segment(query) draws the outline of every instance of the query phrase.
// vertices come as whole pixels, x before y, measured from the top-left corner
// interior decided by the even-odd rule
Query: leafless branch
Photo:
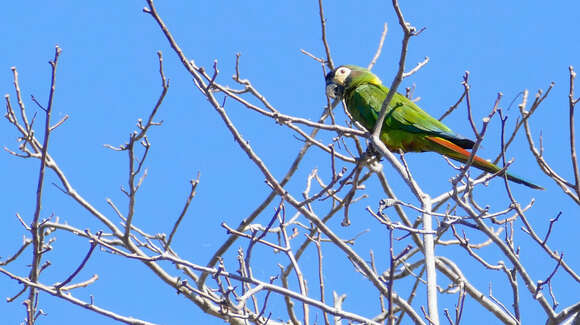
[[[575,131],[574,114],[575,106],[578,102],[578,99],[575,99],[574,88],[574,83],[576,75],[573,66],[569,66],[570,79],[569,94],[569,122],[570,144],[571,156],[572,164],[572,168],[574,172],[575,183],[575,190],[578,196],[580,196],[580,171],[578,165],[576,152],[575,137]]]
[[[55,290],[60,290],[74,279],[78,274],[84,267],[91,256],[94,250],[97,245],[97,242],[93,241],[90,245],[89,249],[86,255],[80,264],[70,276],[62,282],[55,286]],[[99,237],[103,234],[100,232],[95,235]]]
[[[328,66],[330,70],[334,70],[334,64],[331,55],[330,51],[330,47],[327,40],[326,31],[326,19],[324,15],[322,0],[318,0],[319,11],[320,23],[321,21],[322,41],[325,49],[326,55],[326,59]]]
[[[165,246],[165,250],[167,250],[171,245],[171,243],[176,232],[183,218],[187,212],[193,198],[195,197],[196,193],[196,189],[199,182],[200,173],[198,171],[198,174],[196,180],[192,180],[190,181],[191,185],[191,188],[185,204],[180,214],[173,227],[168,240]]]
[[[155,324],[128,316],[123,316],[106,309],[97,306],[91,302],[86,302],[74,297],[69,293],[63,294],[62,291],[30,280],[26,278],[15,275],[0,267],[0,272],[17,281],[24,284],[29,287],[46,293],[69,302],[80,307],[90,310],[107,317],[126,324],[137,325],[153,325]]]
[[[376,62],[380,56],[388,30],[388,24],[384,23],[383,31],[380,38],[379,43],[377,50],[367,68],[368,70],[372,70],[372,69],[376,63]]]
[[[45,110],[45,116],[44,137],[41,154],[38,182],[36,190],[36,201],[33,219],[30,225],[30,230],[32,238],[32,248],[33,250],[31,268],[29,275],[30,282],[37,283],[40,272],[40,266],[42,255],[42,251],[44,250],[41,233],[39,231],[40,217],[42,206],[42,201],[43,189],[45,178],[45,171],[47,163],[48,145],[51,132],[50,133],[51,116],[54,100],[54,95],[56,87],[56,69],[61,51],[60,47],[56,46],[54,59],[49,62],[52,71],[51,84],[48,99],[48,104]],[[29,286],[28,302],[27,307],[27,321],[28,325],[32,325],[35,323],[38,301],[37,289],[33,286]]]

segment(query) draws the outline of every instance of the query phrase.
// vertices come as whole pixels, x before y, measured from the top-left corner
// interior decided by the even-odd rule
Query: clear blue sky
[[[149,174],[138,197],[136,224],[149,232],[168,232],[181,209],[188,190],[188,180],[202,173],[198,193],[174,243],[180,255],[203,265],[227,236],[219,225],[223,221],[235,227],[269,192],[258,169],[247,159],[217,115],[196,89],[152,18],[141,11],[145,1],[107,1],[93,2],[61,1],[30,3],[11,1],[4,4],[1,25],[3,48],[0,52],[0,91],[15,100],[10,67],[16,66],[28,112],[39,112],[37,126],[41,126],[41,113],[30,100],[30,94],[46,103],[50,77],[49,61],[57,43],[63,50],[58,69],[54,121],[67,114],[71,118],[53,134],[49,150],[76,188],[98,208],[115,218],[104,199],[111,198],[119,207],[127,207],[119,186],[126,184],[127,156],[104,148],[103,144],[124,144],[138,119],[145,117],[157,99],[160,89],[156,51],[164,52],[166,75],[171,81],[171,88],[158,116],[165,123],[149,133],[152,149],[146,165]],[[490,111],[498,91],[504,93],[504,110],[518,93],[527,88],[531,95],[555,80],[556,86],[532,121],[536,138],[542,133],[545,157],[562,176],[571,179],[567,126],[568,65],[580,66],[578,36],[580,3],[573,1],[560,2],[520,1],[451,2],[414,1],[401,4],[407,20],[426,31],[410,43],[407,68],[429,55],[431,61],[418,73],[404,81],[403,87],[415,85],[420,107],[439,117],[462,93],[461,79],[465,70],[471,71],[472,103],[477,122]],[[317,1],[234,1],[225,3],[206,1],[158,1],[158,9],[189,58],[208,68],[216,58],[221,72],[220,81],[231,85],[236,53],[241,52],[241,71],[281,112],[315,120],[325,105],[324,84],[318,63],[300,53],[300,48],[323,57]],[[95,302],[122,314],[164,324],[223,323],[204,315],[136,262],[129,263],[99,251],[79,276],[83,280],[98,272],[98,283],[74,293],[84,300],[94,294]],[[327,1],[328,36],[335,63],[367,65],[374,53],[385,21],[389,29],[383,52],[373,71],[389,85],[396,70],[402,36],[390,2]],[[542,235],[549,219],[560,211],[564,212],[552,238],[552,248],[565,252],[568,263],[578,268],[579,255],[571,238],[578,228],[578,209],[536,166],[521,134],[507,154],[516,158],[512,169],[547,188],[541,193],[518,186],[512,186],[523,205],[535,196],[537,200],[530,216]],[[32,217],[38,161],[17,159],[4,152],[0,154],[1,202],[0,257],[11,256],[26,234],[14,214],[18,213],[29,222]],[[301,145],[289,130],[232,103],[225,106],[249,142],[278,177],[282,177]],[[53,264],[41,277],[47,283],[62,281],[84,256],[89,243],[60,233],[48,258]],[[336,221],[331,226],[348,238],[367,228],[372,230],[360,240],[360,251],[365,257],[370,248],[380,255],[386,247],[383,230],[363,209],[368,205],[375,208],[380,195],[352,206],[353,226],[342,230]],[[436,154],[407,155],[411,170],[427,192],[435,194],[447,188],[453,172]],[[39,324],[115,324],[111,320],[41,294],[40,306],[49,316]],[[100,226],[55,187],[49,185],[45,190],[43,217],[54,215],[71,224],[98,230]],[[329,276],[329,285],[350,294],[345,309],[370,317],[377,312],[366,303],[360,275],[347,273],[357,279]],[[518,222],[515,229],[524,262],[537,268],[531,273],[535,280],[544,280],[554,263],[538,256],[538,249],[523,233]],[[20,285],[0,276],[0,314],[6,323],[19,323],[25,316],[21,301],[8,304],[3,299],[18,293]],[[563,307],[577,301],[578,287],[561,270],[553,286]],[[468,276],[486,293],[491,280],[497,287],[506,283],[503,274],[484,271],[477,265]],[[480,153],[484,157],[495,157],[499,147],[499,119],[494,119]],[[299,197],[309,167],[328,168],[327,160],[317,161],[314,154],[289,188]],[[521,284],[524,323],[544,318]],[[472,136],[463,107],[445,122],[458,133]],[[0,146],[16,149],[16,131],[4,120],[0,124]],[[498,180],[480,193],[482,202],[493,205],[502,186]],[[349,263],[339,253],[327,252],[328,269]],[[476,306],[465,319],[465,324],[484,319],[489,315]],[[25,275],[28,255],[7,268]],[[278,271],[274,264],[255,271],[263,280]],[[508,112],[510,126],[519,115],[515,104]],[[441,306],[452,310],[456,300],[441,298]],[[394,186],[402,186],[388,166]],[[507,293],[507,288],[494,287],[494,292]],[[257,222],[267,223],[270,211]],[[327,141],[333,134],[320,135]],[[48,174],[48,184],[56,179]],[[463,255],[466,265],[472,261]]]

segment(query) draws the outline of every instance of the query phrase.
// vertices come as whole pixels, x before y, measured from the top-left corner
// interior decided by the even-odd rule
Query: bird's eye
[[[344,69],[340,69],[339,72],[340,74],[344,74],[345,72],[345,70]]]

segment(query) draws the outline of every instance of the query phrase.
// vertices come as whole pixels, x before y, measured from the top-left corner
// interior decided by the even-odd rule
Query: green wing
[[[383,127],[383,132],[396,131],[404,131],[410,133],[409,136],[416,135],[420,135],[437,136],[448,140],[464,148],[472,148],[473,142],[456,134],[448,127],[422,110],[413,102],[401,94],[396,93],[391,102],[389,108]],[[381,106],[388,92],[387,88],[381,85],[367,84],[362,84],[346,95],[347,107],[354,119],[358,121],[369,130],[372,130],[377,121]]]

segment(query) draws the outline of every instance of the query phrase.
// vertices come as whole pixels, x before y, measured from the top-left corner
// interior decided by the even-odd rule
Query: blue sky
[[[158,116],[165,123],[148,134],[153,147],[146,165],[149,174],[138,197],[136,224],[151,232],[169,232],[184,203],[190,179],[201,173],[197,195],[174,244],[181,256],[203,265],[226,238],[221,222],[236,226],[269,194],[262,175],[237,145],[213,109],[196,89],[152,18],[142,11],[145,1],[95,2],[58,1],[30,4],[14,1],[6,3],[0,22],[4,45],[0,55],[0,89],[14,100],[11,66],[17,67],[28,113],[38,112],[29,95],[46,103],[51,73],[47,61],[53,57],[56,43],[63,49],[58,71],[53,120],[71,116],[51,137],[50,151],[76,188],[99,209],[113,216],[106,197],[125,208],[127,203],[119,188],[126,183],[127,155],[106,149],[103,144],[119,145],[126,142],[138,118],[145,118],[160,93],[156,50],[163,51],[170,90]],[[503,93],[503,109],[525,88],[532,94],[555,81],[556,87],[531,121],[536,139],[542,133],[545,157],[563,177],[571,179],[568,139],[568,65],[579,66],[580,43],[577,39],[579,3],[572,1],[547,3],[538,1],[522,2],[489,1],[472,3],[419,1],[401,4],[407,21],[427,29],[410,43],[407,64],[408,69],[428,55],[430,62],[419,72],[404,81],[402,87],[415,85],[420,107],[438,117],[463,93],[461,82],[464,71],[470,70],[472,104],[477,123],[490,111],[499,90]],[[208,69],[217,58],[221,73],[219,82],[231,85],[236,53],[241,53],[241,72],[283,113],[317,120],[325,104],[324,84],[318,63],[300,53],[300,48],[323,57],[317,1],[267,2],[158,1],[158,10],[189,58]],[[218,324],[223,321],[207,317],[136,262],[128,262],[99,251],[79,276],[83,280],[98,272],[101,280],[76,294],[81,298],[95,297],[95,301],[120,313],[163,324],[185,324],[197,320]],[[396,71],[402,35],[389,1],[372,2],[330,1],[325,5],[329,41],[335,63],[367,65],[374,54],[385,22],[390,28],[383,51],[373,71],[389,85]],[[536,204],[529,214],[540,235],[545,232],[548,219],[563,211],[550,240],[553,248],[564,252],[569,265],[578,267],[579,254],[571,244],[572,229],[578,229],[578,207],[536,167],[523,136],[518,136],[507,155],[516,158],[512,170],[547,188],[543,193],[513,185],[514,192],[524,205],[535,197]],[[18,213],[29,222],[32,217],[38,161],[16,159],[5,152],[0,154],[0,177],[3,181],[0,236],[1,258],[11,255],[26,234],[14,215]],[[277,178],[283,176],[301,146],[291,131],[234,103],[225,105],[229,114]],[[385,266],[385,233],[364,210],[367,205],[376,208],[380,192],[352,206],[353,226],[344,229],[337,220],[329,225],[346,238],[370,228],[357,244],[362,255],[373,249]],[[89,244],[68,234],[59,234],[49,259],[53,264],[41,278],[48,283],[60,281],[83,257]],[[449,187],[448,179],[455,173],[437,154],[407,155],[411,170],[426,191],[435,195]],[[43,217],[54,215],[71,224],[98,230],[98,223],[50,184],[44,194]],[[39,323],[114,324],[111,320],[41,294],[40,304],[49,317]],[[371,317],[377,311],[364,302],[366,281],[356,274],[335,272],[327,278],[332,288],[349,293],[346,309]],[[553,265],[515,224],[523,261],[529,265],[535,280],[545,279]],[[472,281],[485,293],[491,280],[499,296],[508,297],[503,274],[484,271],[463,253],[462,257]],[[288,188],[299,196],[311,167],[328,172],[327,157],[315,149]],[[577,301],[576,284],[560,270],[553,287],[563,307]],[[496,157],[499,146],[499,119],[494,118],[479,154],[484,157]],[[9,304],[1,301],[0,312],[8,324],[22,321],[25,311],[19,301]],[[445,121],[454,131],[472,137],[464,106]],[[521,283],[524,322],[544,317]],[[504,186],[497,180],[478,193],[485,204],[506,204],[495,195]],[[0,122],[0,146],[16,149],[16,131],[5,121]],[[329,247],[325,254],[329,269],[350,265],[340,253]],[[21,289],[15,282],[0,276],[0,297],[10,297]],[[385,164],[394,187],[406,198],[411,196],[391,168]],[[265,279],[278,271],[276,264],[256,266],[256,275]],[[466,307],[474,307],[464,321],[486,319],[489,315],[468,301]],[[25,274],[29,255],[7,269]],[[442,308],[454,309],[455,298],[441,297]],[[512,126],[519,113],[515,104],[507,112]],[[256,221],[266,224],[273,207]],[[327,141],[335,134],[321,132],[320,139]],[[315,255],[307,255],[304,262],[316,263]],[[262,247],[257,256],[268,256],[269,251]],[[437,254],[456,254],[443,248]],[[48,185],[56,179],[48,174]]]

